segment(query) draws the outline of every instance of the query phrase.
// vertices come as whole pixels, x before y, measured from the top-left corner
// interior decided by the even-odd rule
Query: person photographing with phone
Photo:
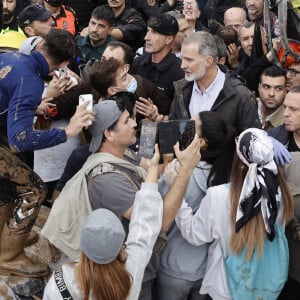
[[[92,138],[89,148],[92,153],[78,173],[69,180],[54,203],[47,221],[41,233],[52,243],[73,260],[77,261],[79,257],[78,247],[78,228],[68,225],[75,219],[80,228],[84,217],[92,210],[105,207],[115,213],[122,221],[125,231],[128,231],[128,225],[131,219],[135,196],[146,176],[146,171],[133,161],[134,156],[128,156],[128,148],[136,139],[136,122],[132,119],[133,104],[125,95],[118,101],[109,100],[101,101],[94,106],[95,120],[91,128]],[[200,139],[195,135],[193,141],[185,151],[176,150],[176,154],[180,159],[179,185],[174,185],[174,190],[170,189],[169,193],[170,200],[180,195],[179,191],[185,188],[185,183],[188,179],[191,172],[200,159]],[[152,294],[152,286],[156,275],[153,260],[150,260],[150,264],[146,269],[143,279],[141,299],[148,297]],[[67,210],[68,217],[62,218]],[[63,233],[59,228],[67,228]],[[161,231],[166,229],[162,226]],[[168,203],[164,201],[164,206]]]

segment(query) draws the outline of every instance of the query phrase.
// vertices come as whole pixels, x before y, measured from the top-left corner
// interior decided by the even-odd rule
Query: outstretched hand
[[[68,125],[65,129],[68,138],[75,136],[80,133],[83,128],[87,128],[89,120],[95,121],[94,120],[94,112],[86,109],[89,103],[87,102],[86,102],[81,105],[77,106],[75,114],[72,117]]]

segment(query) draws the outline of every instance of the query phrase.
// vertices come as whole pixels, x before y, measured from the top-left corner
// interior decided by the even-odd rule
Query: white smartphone
[[[66,73],[68,76],[68,70],[67,65],[66,67],[55,70],[56,76],[59,78],[60,77],[62,73]]]
[[[89,102],[89,103],[86,108],[86,110],[90,110],[93,111],[93,95],[91,94],[83,94],[79,96],[79,106],[83,104],[84,103]],[[92,120],[89,119],[87,124],[89,127],[92,123]]]

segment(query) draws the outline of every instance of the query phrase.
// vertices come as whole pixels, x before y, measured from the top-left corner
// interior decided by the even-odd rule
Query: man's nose
[[[274,88],[270,88],[269,91],[269,96],[274,96],[274,92],[275,92]]]

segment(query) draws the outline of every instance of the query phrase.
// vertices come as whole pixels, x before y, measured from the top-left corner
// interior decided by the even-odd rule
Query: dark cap
[[[33,4],[24,8],[20,13],[18,19],[19,25],[22,29],[23,28],[31,23],[31,22],[36,21],[46,21],[52,14],[52,12],[46,10],[42,5],[38,4]]]
[[[165,35],[176,35],[179,30],[178,22],[177,21],[174,17],[167,14],[159,14],[161,15],[156,15],[149,18],[148,21],[147,26],[159,33]]]

